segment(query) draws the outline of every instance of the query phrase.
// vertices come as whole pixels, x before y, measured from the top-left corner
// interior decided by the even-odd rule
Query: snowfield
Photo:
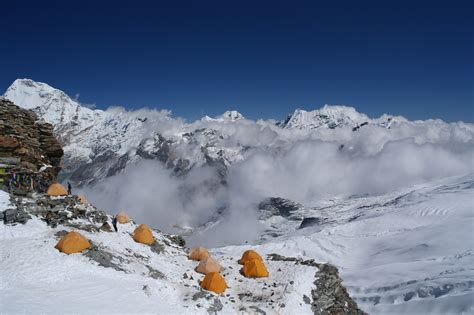
[[[230,288],[218,299],[222,305],[222,313],[233,314],[244,306],[247,312],[252,311],[251,305],[270,314],[300,314],[313,313],[302,297],[310,294],[317,268],[308,266],[291,266],[284,262],[265,260],[271,277],[262,279],[247,279],[240,275],[237,261],[244,250],[253,248],[265,255],[272,253],[295,257],[312,258],[319,262],[329,262],[339,267],[344,285],[363,310],[373,314],[469,314],[474,312],[473,200],[474,194],[474,173],[466,176],[450,178],[415,186],[377,197],[368,196],[326,201],[321,208],[306,209],[304,213],[321,217],[323,224],[296,230],[296,220],[280,226],[286,232],[278,237],[264,241],[255,246],[228,246],[212,249],[212,254],[225,268],[224,275]],[[65,255],[53,249],[58,239],[54,234],[65,227],[51,228],[35,217],[25,225],[0,225],[1,277],[0,292],[2,313],[114,313],[118,312],[129,313],[206,313],[215,303],[214,295],[209,299],[199,297],[198,279],[204,277],[193,270],[197,264],[187,259],[184,251],[175,245],[165,246],[164,253],[156,255],[147,246],[133,242],[131,235],[135,224],[120,225],[119,233],[83,233],[92,243],[129,262],[116,261],[125,271],[102,267],[81,254]],[[148,266],[163,274],[164,278],[150,278]],[[245,292],[261,298],[251,303],[245,300]],[[7,208],[6,193],[1,192],[3,210]],[[154,235],[160,242],[164,238],[159,232]],[[244,292],[244,298],[238,298]]]
[[[379,197],[358,197],[340,201],[332,201],[319,209],[312,210],[306,215],[313,215],[323,219],[327,218],[327,223],[289,233],[272,240],[272,250],[283,254],[308,256],[320,261],[326,261],[334,264],[340,268],[342,278],[351,295],[363,310],[373,314],[389,313],[412,314],[471,314],[474,310],[474,173],[467,176],[446,179],[412,187]],[[294,231],[296,227],[294,223],[285,229]]]
[[[0,311],[5,314],[32,313],[96,313],[107,314],[125,313],[196,314],[215,308],[224,314],[234,314],[239,311],[263,310],[269,314],[292,313],[311,313],[310,305],[302,301],[303,294],[310,295],[317,268],[309,266],[295,266],[291,263],[267,260],[266,264],[271,277],[260,279],[247,279],[239,273],[241,267],[237,262],[242,253],[242,249],[226,250],[226,255],[219,249],[213,250],[212,254],[224,268],[223,274],[229,287],[221,298],[214,294],[201,291],[198,283],[204,276],[194,271],[197,262],[188,260],[185,252],[179,247],[172,244],[164,246],[164,251],[158,254],[151,251],[149,246],[134,242],[131,235],[137,225],[131,223],[119,225],[120,231],[116,233],[101,232],[92,233],[81,230],[82,234],[102,250],[115,256],[112,260],[121,270],[103,267],[81,254],[65,255],[54,248],[59,238],[55,233],[69,228],[61,226],[51,229],[41,220],[35,217],[24,225],[0,225],[0,251],[3,257],[0,265],[2,269],[0,289]],[[155,237],[159,243],[167,243],[162,234],[154,232]]]

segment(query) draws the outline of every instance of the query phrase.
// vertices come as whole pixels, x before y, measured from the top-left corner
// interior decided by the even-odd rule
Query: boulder
[[[3,218],[5,224],[14,224],[18,223],[25,224],[30,218],[31,220],[31,216],[23,210],[18,208],[14,209],[9,209],[5,210],[2,214]]]

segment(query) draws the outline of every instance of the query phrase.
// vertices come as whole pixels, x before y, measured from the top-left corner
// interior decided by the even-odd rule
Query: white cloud
[[[253,122],[245,119],[235,122],[198,121],[186,126],[184,121],[171,119],[169,112],[146,110],[128,112],[121,108],[110,108],[114,113],[150,117],[149,134],[157,131],[172,136],[184,130],[191,131],[200,128],[216,129],[222,137],[215,140],[218,147],[251,147],[244,154],[241,161],[231,165],[228,170],[227,185],[221,185],[216,169],[208,167],[196,167],[185,176],[179,178],[157,161],[142,161],[128,168],[125,173],[109,178],[92,188],[86,188],[87,195],[98,206],[107,209],[112,213],[124,209],[138,222],[144,222],[167,231],[176,232],[173,226],[201,227],[201,232],[195,234],[191,241],[215,246],[225,244],[252,241],[259,233],[257,204],[266,197],[275,196],[286,198],[311,206],[323,198],[361,194],[377,194],[418,183],[444,177],[473,172],[474,140],[474,125],[461,123],[447,124],[440,121],[418,122],[400,122],[387,129],[373,125],[368,125],[355,132],[349,129],[321,129],[317,131],[281,129],[266,121]],[[179,153],[189,157],[195,154],[196,146],[183,143],[179,147]],[[216,210],[224,207],[228,209],[221,215],[221,222],[205,227],[201,226],[216,215]]]

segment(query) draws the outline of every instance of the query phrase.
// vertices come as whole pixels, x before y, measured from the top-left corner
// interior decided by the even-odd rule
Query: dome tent
[[[77,197],[80,203],[84,205],[89,204],[88,200],[87,199],[84,195],[78,195]]]
[[[199,261],[203,260],[209,257],[210,256],[208,251],[206,248],[202,247],[195,247],[193,248],[192,248],[188,256],[188,259]]]
[[[53,183],[48,187],[47,194],[50,196],[66,196],[68,195],[68,191],[67,190],[64,186],[59,183]]]
[[[204,274],[207,274],[211,272],[219,272],[222,270],[222,266],[213,258],[212,257],[208,257],[208,258],[201,260],[197,267],[195,269],[196,272]]]
[[[269,274],[263,261],[256,259],[252,259],[254,260],[247,261],[242,269],[242,273],[245,277],[252,278],[268,277],[270,275]]]
[[[206,290],[214,292],[218,294],[224,293],[227,287],[227,284],[225,280],[219,273],[215,272],[209,272],[200,283],[200,287]]]
[[[254,259],[247,261],[242,269],[242,274],[248,278],[261,278],[268,277],[268,273],[267,268],[263,262],[263,261],[257,259]]]
[[[133,234],[133,238],[136,242],[145,244],[150,245],[151,245],[155,242],[152,231],[151,230],[146,224],[141,224],[135,229]]]
[[[238,262],[239,264],[244,265],[245,265],[246,262],[255,259],[262,261],[264,260],[262,258],[256,251],[252,250],[248,250],[244,252],[241,258]]]
[[[90,243],[84,236],[79,233],[75,231],[71,231],[62,237],[55,247],[55,248],[64,253],[69,254],[75,253],[79,253],[91,247]]]
[[[130,218],[129,217],[124,211],[120,211],[116,216],[116,219],[118,223],[122,224],[126,224],[126,223],[130,222]]]

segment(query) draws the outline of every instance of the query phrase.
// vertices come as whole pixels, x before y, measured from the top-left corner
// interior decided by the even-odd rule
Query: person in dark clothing
[[[112,221],[112,224],[114,228],[115,232],[118,232],[117,224],[117,220],[115,216]]]
[[[69,181],[68,184],[68,195],[71,195],[72,193],[72,187]]]

